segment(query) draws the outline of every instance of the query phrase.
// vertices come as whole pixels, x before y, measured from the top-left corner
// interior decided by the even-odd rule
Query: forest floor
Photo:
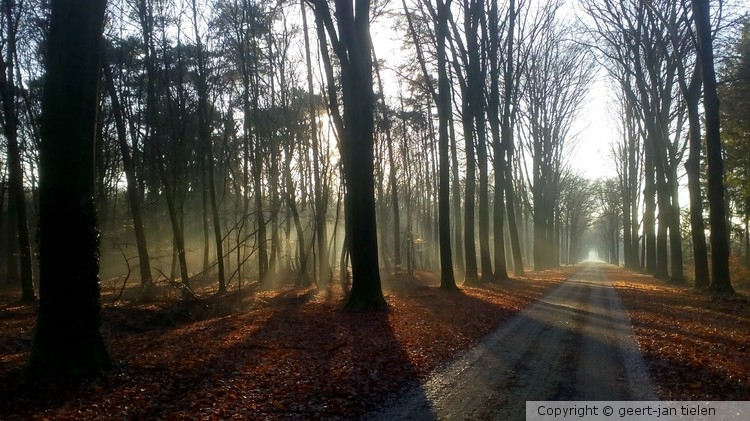
[[[36,307],[16,305],[16,295],[0,293],[0,419],[227,419],[313,419],[359,418],[384,405],[465,354],[485,337],[572,275],[579,268],[565,267],[553,271],[531,272],[525,277],[452,292],[440,291],[432,274],[420,273],[413,279],[402,275],[388,283],[385,294],[390,308],[383,312],[352,312],[342,309],[343,291],[340,287],[297,289],[291,284],[272,291],[245,290],[216,296],[208,289],[200,290],[201,301],[183,301],[173,298],[148,303],[122,299],[111,303],[118,290],[104,289],[102,331],[117,367],[99,378],[76,382],[64,381],[43,385],[24,384],[18,375],[31,347]],[[647,362],[660,399],[709,399],[746,400],[750,393],[750,301],[744,296],[716,300],[685,287],[670,286],[642,275],[611,267],[606,271],[629,314],[638,343]]]
[[[610,271],[610,278],[627,310],[642,354],[647,362],[652,377],[656,382],[659,398],[665,400],[708,400],[747,401],[750,397],[750,296],[745,293],[730,297],[714,297],[697,291],[689,286],[671,285],[650,276],[617,269]],[[735,283],[735,287],[746,288],[747,278]]]

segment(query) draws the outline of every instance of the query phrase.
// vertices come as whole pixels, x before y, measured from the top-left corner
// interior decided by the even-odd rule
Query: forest
[[[736,302],[750,289],[750,16],[742,1],[673,0],[310,0],[265,2],[256,0],[1,0],[0,29],[0,150],[0,320],[16,320],[13,311],[22,311],[34,332],[17,353],[0,341],[0,361],[22,369],[25,380],[93,376],[118,364],[107,348],[123,340],[101,321],[146,331],[135,311],[155,310],[169,327],[244,312],[272,302],[290,318],[301,301],[325,290],[337,298],[334,313],[298,311],[318,320],[343,319],[365,344],[374,335],[392,336],[382,312],[408,319],[405,303],[418,298],[391,292],[430,284],[442,293],[429,305],[452,302],[485,324],[467,337],[464,347],[571,275],[582,261],[597,260],[623,267],[654,287],[693,291],[679,299]],[[593,97],[605,98],[611,132],[593,141],[604,153],[594,162],[578,153],[592,144],[581,122]],[[585,170],[605,167],[610,175],[591,179]],[[483,307],[472,300],[506,303],[502,310]],[[451,353],[428,358],[432,367]],[[626,307],[638,300],[624,293]]]

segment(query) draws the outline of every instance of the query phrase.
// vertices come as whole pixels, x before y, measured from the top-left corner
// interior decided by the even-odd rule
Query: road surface
[[[477,346],[450,365],[436,372],[423,383],[402,395],[386,409],[371,418],[383,420],[486,419],[510,420],[525,419],[525,401],[559,400],[657,400],[644,361],[637,349],[628,317],[601,264],[587,263],[580,271],[481,341]]]

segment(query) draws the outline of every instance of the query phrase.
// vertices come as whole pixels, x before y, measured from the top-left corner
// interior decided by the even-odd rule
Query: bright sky
[[[573,133],[579,133],[579,140],[574,156],[569,159],[572,168],[581,172],[589,178],[612,177],[616,175],[614,164],[610,156],[610,145],[617,137],[618,133],[610,112],[610,96],[609,91],[610,87],[606,77],[601,72],[595,80],[588,95],[588,100],[581,111],[578,121],[574,124]]]
[[[580,172],[585,176],[592,179],[604,177],[612,177],[616,175],[612,160],[609,156],[610,143],[618,136],[617,131],[609,111],[610,85],[603,71],[600,71],[589,93],[587,101],[580,112],[580,116],[570,133],[579,133],[579,140],[572,156],[568,158],[572,169]],[[371,28],[373,41],[378,59],[386,61],[386,66],[395,66],[398,57],[404,54],[400,48],[400,35],[390,27],[391,23],[388,19],[383,19],[382,23],[376,21]],[[387,95],[396,95],[397,86],[395,74],[387,69],[381,69]]]

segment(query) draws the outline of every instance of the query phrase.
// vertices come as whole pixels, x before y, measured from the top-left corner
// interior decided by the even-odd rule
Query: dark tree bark
[[[690,219],[695,278],[695,289],[706,289],[710,283],[708,255],[705,233],[705,225],[703,217],[703,199],[700,182],[701,136],[700,118],[699,109],[701,76],[700,71],[700,64],[697,62],[689,85],[681,87],[687,106],[689,125],[689,152],[685,167],[687,175],[690,206]]]
[[[343,165],[343,173],[346,186],[346,236],[351,257],[352,273],[352,287],[346,305],[348,309],[365,310],[386,308],[386,303],[382,293],[379,271],[374,190],[374,115],[373,68],[371,51],[372,43],[369,30],[370,0],[335,0],[335,26],[326,0],[310,0],[318,17],[322,20],[334,51],[341,66],[341,86],[343,109],[343,129],[340,147]]]
[[[47,70],[44,89],[42,135],[40,155],[40,299],[36,330],[26,373],[33,378],[92,375],[109,366],[111,362],[100,332],[99,271],[99,235],[94,200],[94,140],[97,104],[97,91],[105,0],[52,0],[46,64]]]
[[[466,171],[464,201],[464,230],[465,272],[464,285],[475,285],[479,284],[478,266],[477,263],[475,238],[476,233],[475,228],[476,192],[476,164],[473,121],[471,114],[471,110],[467,100],[465,100],[462,106],[463,119],[462,119],[465,143],[466,159]]]
[[[625,267],[634,270],[638,269],[639,265],[638,234],[639,230],[638,217],[638,186],[640,177],[638,171],[638,138],[636,114],[632,100],[624,91],[630,83],[629,75],[625,75],[625,81],[620,81],[622,92],[619,97],[623,128],[622,139],[615,152],[615,157],[618,162],[618,174],[622,199],[623,233],[623,251]]]
[[[681,284],[685,283],[682,244],[679,200],[677,174],[675,166],[670,165],[667,185],[669,190],[671,203],[670,228],[670,257],[671,273],[669,278],[669,282],[675,284]]]
[[[729,244],[724,194],[724,174],[721,139],[719,99],[717,91],[712,35],[710,20],[710,8],[708,0],[692,0],[694,18],[698,43],[698,54],[700,59],[704,92],[704,103],[706,132],[708,179],[709,224],[711,232],[710,240],[711,248],[711,282],[708,289],[715,294],[733,294],[734,290],[731,284],[729,269]]]
[[[211,118],[208,101],[208,78],[205,53],[199,31],[198,22],[198,13],[196,0],[192,0],[192,12],[193,26],[197,49],[198,70],[197,75],[198,113],[199,125],[198,132],[200,145],[203,152],[202,156],[207,170],[207,174],[203,181],[208,185],[204,187],[204,193],[208,189],[217,257],[219,292],[226,292],[226,286],[223,247],[223,239],[217,202],[214,161],[211,133]]]
[[[23,184],[23,171],[21,163],[21,156],[18,138],[18,117],[15,78],[16,33],[17,29],[17,23],[14,18],[14,2],[7,0],[3,0],[2,5],[7,33],[6,45],[7,56],[0,55],[0,97],[2,101],[2,125],[7,142],[9,198],[9,224],[15,224],[13,228],[9,230],[9,279],[15,280],[16,257],[15,252],[19,255],[20,268],[21,302],[33,302],[35,299],[32,274],[31,249],[27,219],[26,200]]]
[[[308,256],[308,251],[298,208],[297,208],[295,196],[295,186],[291,169],[291,162],[294,155],[293,152],[294,143],[288,142],[285,146],[285,163],[284,167],[285,199],[291,212],[295,227],[297,239],[299,259],[298,258],[299,266],[297,284],[303,287],[307,287],[311,285],[307,270]]]
[[[663,149],[664,145],[660,138],[657,140],[658,136],[650,135],[651,144],[655,151],[654,158],[656,166],[656,196],[658,211],[657,216],[656,251],[656,270],[654,276],[659,279],[668,280],[669,276],[669,253],[668,248],[669,228],[671,224],[671,198],[667,186],[664,164]]]
[[[112,72],[107,63],[103,65],[104,81],[104,86],[111,101],[116,128],[118,145],[121,153],[127,183],[126,192],[133,222],[139,259],[139,265],[141,280],[141,286],[145,295],[150,296],[153,285],[153,281],[141,210],[140,197],[137,190],[137,184],[133,159],[128,147],[125,118],[114,83]]]
[[[501,124],[501,134],[506,156],[506,161],[504,178],[505,182],[504,188],[505,192],[508,227],[514,266],[514,276],[525,276],[519,235],[516,220],[516,207],[515,192],[513,187],[511,166],[513,162],[514,149],[512,112],[511,108],[515,94],[514,80],[516,75],[514,68],[514,28],[517,13],[514,0],[510,0],[510,13],[509,34],[506,51],[506,66],[504,75],[503,110]]]
[[[267,276],[270,269],[268,243],[266,228],[267,221],[264,214],[263,205],[263,199],[262,178],[264,173],[263,168],[263,147],[258,128],[260,117],[260,108],[259,104],[260,86],[258,64],[258,53],[257,48],[253,55],[253,83],[252,114],[255,125],[254,136],[255,144],[250,153],[253,158],[253,190],[255,202],[255,207],[257,230],[256,236],[258,251],[258,278],[260,283],[263,287],[267,287]]]
[[[641,267],[639,260],[639,232],[638,203],[639,193],[638,189],[640,176],[639,171],[639,161],[637,158],[639,146],[637,128],[632,107],[632,103],[626,100],[627,104],[628,124],[627,163],[627,187],[629,199],[629,204],[627,207],[629,210],[630,232],[630,241],[626,246],[630,251],[631,260],[629,267],[634,270]]]
[[[391,197],[393,220],[393,263],[397,269],[401,267],[400,220],[400,213],[398,189],[397,177],[395,161],[393,149],[393,140],[391,134],[391,124],[388,107],[386,103],[382,80],[380,73],[380,66],[373,48],[373,63],[382,105],[385,135],[389,166],[388,183]]]
[[[478,185],[478,231],[480,250],[480,267],[482,280],[489,280],[493,278],[493,270],[491,261],[489,244],[490,224],[489,208],[487,135],[485,114],[486,108],[485,94],[486,66],[486,53],[484,49],[484,43],[480,38],[481,34],[486,34],[486,19],[482,1],[472,0],[470,4],[470,16],[467,16],[465,27],[467,35],[467,80],[471,112],[474,118],[476,134],[476,157],[479,176]]]
[[[438,91],[436,100],[438,107],[439,129],[439,187],[438,208],[441,275],[441,288],[451,290],[457,289],[453,270],[451,246],[450,225],[450,197],[449,192],[450,186],[449,139],[448,125],[450,121],[451,106],[450,102],[451,94],[450,82],[448,78],[446,52],[446,41],[448,34],[448,15],[450,8],[451,0],[437,0],[437,17],[436,28],[438,63]]]
[[[632,112],[626,104],[622,104],[626,107],[623,120],[623,137],[621,145],[613,146],[615,159],[617,162],[617,173],[621,198],[623,225],[623,254],[625,267],[632,268],[632,264],[633,254],[630,246],[632,242],[631,236],[632,230],[631,210],[632,202],[630,186],[630,180],[632,175],[629,171],[629,145],[632,138],[632,131],[630,130],[632,118]]]
[[[500,50],[498,14],[498,0],[492,0],[490,5],[489,22],[489,38],[490,88],[488,98],[488,113],[491,131],[493,153],[494,186],[493,231],[494,261],[494,278],[499,281],[508,279],[505,251],[504,232],[505,208],[504,198],[505,172],[505,151],[502,141],[500,123],[500,95],[499,80],[500,76],[499,55]],[[512,48],[512,43],[515,21],[514,0],[509,2],[508,31],[508,49]]]
[[[643,221],[645,241],[645,264],[646,272],[650,274],[655,274],[657,265],[656,240],[656,228],[655,215],[656,209],[655,188],[655,173],[653,161],[653,156],[649,144],[644,144],[644,197],[644,210]]]
[[[441,272],[441,288],[449,290],[457,289],[453,267],[453,257],[451,247],[450,226],[450,186],[451,180],[449,154],[449,145],[451,138],[450,128],[452,120],[451,107],[451,91],[446,54],[446,42],[449,34],[448,27],[451,0],[444,2],[439,0],[437,4],[437,10],[431,10],[435,26],[437,59],[438,65],[438,88],[436,89],[428,73],[424,56],[415,31],[411,15],[404,1],[402,2],[409,26],[410,31],[417,53],[417,57],[429,92],[437,106],[439,123],[438,130],[439,179],[438,184],[438,229]],[[459,218],[460,212],[454,214],[454,218]],[[454,191],[454,195],[458,195],[458,191]],[[461,240],[457,233],[457,241]]]
[[[147,201],[155,200],[158,189],[159,179],[163,178],[162,167],[153,164],[153,156],[161,153],[162,132],[159,123],[159,102],[157,96],[157,56],[155,34],[154,35],[155,20],[152,0],[137,0],[138,16],[144,47],[144,56],[143,60],[146,73],[147,84],[146,89],[146,137],[144,141],[142,166],[139,170],[143,173],[141,190],[148,186],[148,196]]]
[[[318,260],[319,282],[326,284],[330,283],[331,274],[328,259],[326,216],[327,199],[327,195],[323,190],[321,181],[320,160],[320,150],[318,134],[311,59],[311,52],[306,13],[304,6],[304,0],[301,0],[301,5],[305,51],[305,58],[307,70],[307,85],[309,97],[309,102],[308,106],[310,122],[310,129],[312,138],[313,156],[313,174],[315,190],[315,235],[318,248],[317,253]]]
[[[465,268],[463,254],[464,247],[463,242],[463,236],[461,197],[461,185],[460,180],[456,138],[454,125],[453,112],[449,116],[449,130],[450,146],[451,168],[452,205],[453,215],[453,235],[455,250],[454,249],[455,266],[460,278],[465,275]]]
[[[466,158],[464,201],[464,226],[463,237],[465,256],[465,268],[464,285],[476,285],[480,283],[475,241],[476,229],[475,224],[477,183],[476,178],[477,163],[475,134],[476,110],[474,106],[475,94],[474,88],[478,82],[475,71],[480,64],[469,58],[469,50],[478,49],[476,26],[479,18],[474,12],[473,0],[464,0],[464,30],[467,40],[467,44],[465,48],[462,42],[462,36],[454,21],[450,22],[453,32],[451,47],[454,56],[453,65],[461,92],[461,116]],[[459,63],[463,64],[465,76]]]

